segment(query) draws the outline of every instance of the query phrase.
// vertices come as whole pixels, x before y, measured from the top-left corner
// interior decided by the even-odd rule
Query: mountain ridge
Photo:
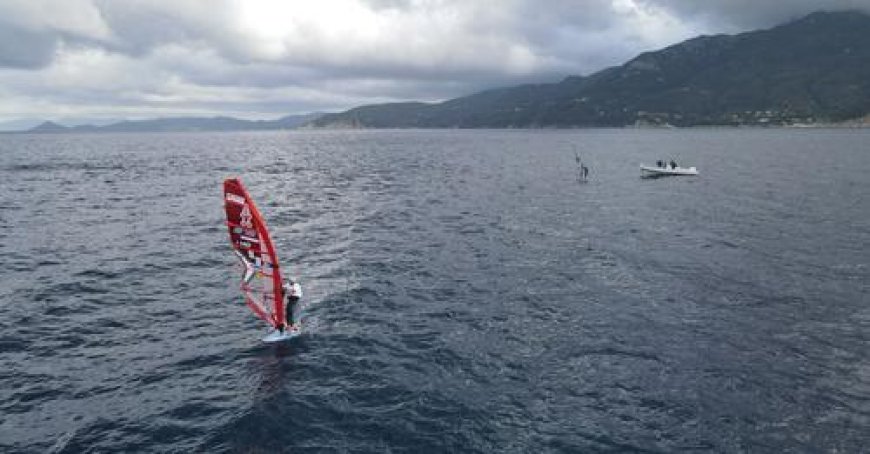
[[[438,103],[414,102],[360,106],[344,112],[324,115],[310,123],[311,127],[414,128],[611,127],[638,126],[775,125],[840,122],[861,118],[870,112],[870,51],[862,43],[870,42],[870,15],[855,11],[815,12],[800,19],[773,28],[730,35],[703,35],[654,51],[642,53],[622,65],[611,67],[587,76],[568,76],[558,82],[491,89]]]
[[[71,133],[106,133],[129,132],[182,132],[205,131],[245,131],[295,129],[312,121],[324,113],[319,112],[299,115],[287,115],[274,120],[244,120],[226,116],[202,117],[166,117],[143,120],[126,120],[100,126],[90,124],[73,126],[65,126],[53,121],[45,121],[29,129],[22,131],[7,131],[3,133],[41,133],[48,134]]]

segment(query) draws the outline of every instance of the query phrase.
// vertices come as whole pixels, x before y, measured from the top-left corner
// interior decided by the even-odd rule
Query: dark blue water
[[[155,451],[234,452],[570,452],[585,451],[860,452],[870,441],[870,130],[593,130],[589,131],[397,131],[118,135],[0,136],[0,450],[7,452]],[[284,263],[305,287],[305,335],[281,346],[261,343],[266,327],[245,308],[237,290],[238,273],[223,223],[221,181],[228,176],[241,176],[266,216]],[[673,158],[700,169],[698,178],[640,180],[638,163]],[[590,182],[577,184],[573,145],[591,168]]]

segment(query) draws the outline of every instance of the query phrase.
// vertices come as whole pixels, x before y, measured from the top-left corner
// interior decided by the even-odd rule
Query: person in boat
[[[677,167],[677,163],[672,159],[669,164],[670,164],[671,169],[675,169]]]
[[[664,162],[661,160],[657,160],[656,162],[656,166],[660,168],[663,168],[664,166]]]
[[[285,310],[286,324],[287,328],[292,330],[296,326],[293,317],[294,309],[296,305],[302,297],[302,292],[301,285],[291,279],[286,279],[282,287],[286,300]]]

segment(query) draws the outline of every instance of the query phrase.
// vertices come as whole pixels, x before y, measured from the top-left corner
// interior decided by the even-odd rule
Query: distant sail
[[[282,279],[278,259],[264,220],[249,194],[239,179],[232,178],[224,180],[224,201],[231,246],[245,269],[240,286],[248,306],[257,316],[276,328],[283,323],[285,319],[282,289]]]

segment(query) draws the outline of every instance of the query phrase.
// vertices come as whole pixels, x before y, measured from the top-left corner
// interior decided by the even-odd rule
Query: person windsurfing
[[[578,173],[577,177],[578,181],[584,181],[587,179],[589,171],[588,167],[582,162],[581,158],[575,148],[575,159],[577,166]]]
[[[286,279],[282,286],[283,293],[285,297],[285,311],[286,325],[287,329],[292,331],[297,329],[293,316],[295,307],[301,298],[302,296],[302,289],[300,284],[290,279]],[[279,328],[283,331],[283,326]]]

